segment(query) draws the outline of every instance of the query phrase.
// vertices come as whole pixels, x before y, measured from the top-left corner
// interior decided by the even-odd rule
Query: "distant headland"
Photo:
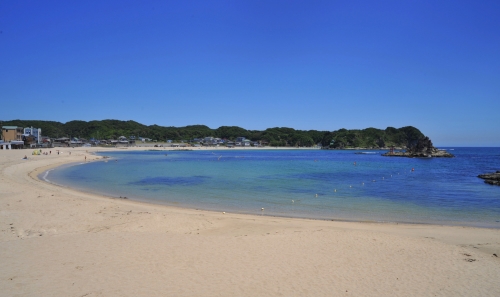
[[[408,144],[405,151],[401,151],[397,152],[392,149],[388,152],[382,155],[384,156],[397,157],[409,157],[413,158],[415,157],[419,158],[442,157],[449,158],[454,157],[454,155],[444,150],[440,150],[434,147],[432,141],[428,137],[424,137],[412,142]]]
[[[53,121],[27,120],[2,121],[1,126],[35,127],[40,129],[42,135],[51,138],[66,138],[71,139],[76,138],[88,141],[110,140],[122,138],[146,141],[179,143],[208,146],[218,145],[236,145],[246,140],[245,145],[279,147],[320,147],[324,149],[373,149],[392,150],[396,149],[409,151],[415,148],[417,144],[427,141],[432,145],[429,139],[417,128],[410,126],[400,128],[388,127],[384,129],[371,128],[361,129],[341,129],[332,131],[300,130],[284,127],[276,127],[263,130],[249,130],[236,126],[222,126],[216,129],[212,129],[204,125],[193,125],[182,127],[167,127],[156,125],[144,125],[135,121],[105,120],[87,122],[76,120],[64,123]],[[432,154],[437,156],[437,149]]]

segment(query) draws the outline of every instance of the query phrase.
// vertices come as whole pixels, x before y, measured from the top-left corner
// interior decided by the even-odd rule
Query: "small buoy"
[[[316,194],[315,197],[318,197],[318,194]]]
[[[225,214],[225,212],[222,213]]]
[[[411,171],[414,171],[415,169],[413,167]]]
[[[294,200],[292,200],[292,203],[294,203]]]
[[[333,191],[336,192],[336,189]]]
[[[364,185],[364,182],[361,184]]]
[[[352,185],[350,185],[350,188],[352,188]]]
[[[262,212],[264,209],[265,208],[261,208]]]
[[[375,180],[371,181],[373,182],[377,181]]]

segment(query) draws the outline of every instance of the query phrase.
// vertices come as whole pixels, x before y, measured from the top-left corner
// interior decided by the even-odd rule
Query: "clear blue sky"
[[[500,1],[174,1],[20,1],[0,1],[0,120],[31,119],[60,121],[113,119],[132,120],[148,125],[177,126],[204,124],[214,128],[224,125],[234,125],[249,129],[263,129],[271,127],[290,127],[303,130],[326,130],[415,126],[440,146],[500,146]]]

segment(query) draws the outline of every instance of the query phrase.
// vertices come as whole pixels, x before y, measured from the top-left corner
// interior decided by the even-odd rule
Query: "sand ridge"
[[[492,254],[500,255],[500,230],[463,227],[397,224],[361,223],[282,218],[213,212],[156,205],[84,193],[38,180],[36,175],[53,167],[72,162],[98,161],[101,157],[92,154],[99,148],[60,148],[61,154],[34,156],[28,155],[28,161],[21,158],[32,150],[0,151],[0,296],[500,296],[500,259]]]

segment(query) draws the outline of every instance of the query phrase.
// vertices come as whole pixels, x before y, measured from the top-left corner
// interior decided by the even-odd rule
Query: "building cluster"
[[[264,141],[252,141],[243,137],[237,137],[235,141],[230,141],[232,140],[210,137],[206,137],[204,138],[195,138],[191,141],[192,145],[197,146],[221,146],[221,145],[229,147],[251,147],[249,146],[259,147],[268,145],[268,143]]]
[[[133,136],[128,137],[121,136],[117,139],[99,140],[93,138],[89,139],[73,137],[50,138],[42,135],[42,129],[32,127],[2,126],[2,130],[0,142],[0,149],[11,149],[34,148],[66,147],[87,147],[99,145],[128,146],[135,145],[136,138]],[[140,138],[141,141],[146,141],[151,139],[144,138]]]
[[[42,136],[42,131],[40,128],[11,126],[2,126],[2,138],[0,141],[0,149],[17,149],[27,147],[50,147],[50,138]]]
[[[73,137],[71,138],[65,137],[53,139],[52,147],[86,147],[102,145],[124,146],[128,146],[135,145],[135,137],[128,138],[124,136],[121,136],[117,139],[101,139],[89,138],[91,139]]]
[[[121,136],[116,139],[96,139],[92,138],[88,139],[82,138],[72,137],[50,138],[42,135],[42,130],[39,128],[30,127],[2,126],[2,138],[0,141],[0,149],[42,148],[57,147],[86,147],[102,145],[121,146],[131,146],[136,145],[136,140],[143,143],[153,141],[152,139],[142,137],[128,136],[130,137]],[[167,146],[193,146],[197,147],[202,146],[210,146],[215,147],[219,146],[234,147],[259,147],[269,145],[264,141],[252,141],[243,137],[238,137],[234,140],[224,139],[212,137],[205,137],[203,138],[195,138],[191,140],[183,140],[179,143],[175,143],[171,140],[167,140]]]

